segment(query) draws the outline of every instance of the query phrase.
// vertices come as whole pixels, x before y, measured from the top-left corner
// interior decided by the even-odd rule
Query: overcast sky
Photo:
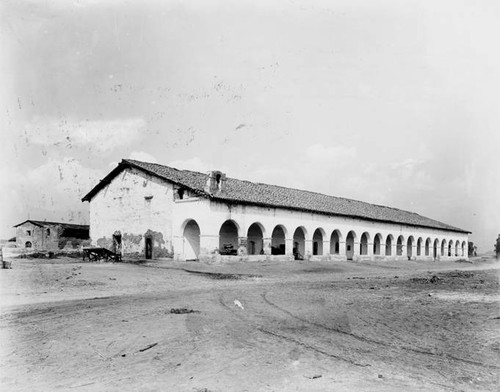
[[[500,49],[500,2],[496,0],[443,0],[219,1],[3,0],[0,5],[0,155],[0,239],[15,235],[13,225],[29,218],[88,223],[88,204],[79,200],[123,158],[132,158],[201,171],[221,169],[232,177],[311,190],[409,210],[473,232],[471,238],[483,252],[491,249],[500,230]]]

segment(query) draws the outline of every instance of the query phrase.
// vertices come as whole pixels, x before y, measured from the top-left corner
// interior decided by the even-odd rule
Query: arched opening
[[[153,239],[151,235],[147,235],[146,237],[145,235],[145,258],[148,259],[152,259],[153,257]]]
[[[431,239],[429,238],[427,238],[425,245],[425,256],[429,256],[430,255]]]
[[[347,260],[353,260],[354,252],[354,244],[356,237],[356,235],[354,231],[350,231],[347,236],[346,239],[346,256]]]
[[[385,254],[388,256],[391,256],[392,254],[392,247],[393,237],[392,235],[388,235],[386,239],[386,250]]]
[[[189,220],[185,226],[183,232],[183,252],[185,260],[197,260],[199,256],[200,250],[200,228],[195,220]]]
[[[258,223],[253,223],[249,228],[247,234],[247,251],[249,255],[253,255],[264,254],[263,247],[263,231],[261,227]]]
[[[462,244],[462,248],[461,253],[463,258],[464,257],[466,256],[466,252],[467,246],[466,241],[463,241]]]
[[[398,256],[402,256],[403,254],[403,248],[404,238],[401,234],[398,238],[397,243],[396,251]]]
[[[340,252],[340,241],[341,235],[339,231],[338,230],[334,230],[331,235],[330,240],[330,254],[339,254]]]
[[[31,248],[32,247],[32,243],[29,241],[28,240],[25,244],[25,248]]]
[[[323,233],[320,229],[316,229],[313,235],[313,255],[323,255]]]
[[[373,247],[373,254],[376,255],[380,255],[381,253],[381,242],[382,238],[380,234],[376,234],[374,238]]]
[[[274,228],[274,229],[272,233],[271,247],[271,254],[274,255],[285,255],[286,245],[284,228],[280,225],[279,225]]]
[[[360,244],[360,255],[367,255],[368,253],[368,246],[369,234],[365,232],[365,233],[362,234]]]
[[[435,260],[438,256],[438,251],[439,243],[438,239],[435,239],[433,249],[433,257]]]
[[[451,257],[452,255],[452,249],[453,243],[451,239],[448,244],[448,257]]]
[[[441,243],[441,256],[445,256],[445,250],[446,244],[446,240],[443,239]]]
[[[413,248],[414,238],[411,236],[410,236],[407,241],[407,257],[410,259],[413,255]]]
[[[423,240],[420,236],[417,241],[416,254],[417,256],[421,256],[421,252],[422,242]]]
[[[295,230],[293,238],[293,250],[294,258],[297,260],[303,260],[305,253],[305,235],[303,227],[299,227]]]
[[[460,244],[458,240],[457,240],[455,244],[455,256],[457,256],[457,258],[460,254],[459,247],[460,249]]]
[[[221,255],[237,255],[238,243],[238,228],[235,223],[235,222],[231,220],[226,220],[222,225],[219,232],[219,251]]]

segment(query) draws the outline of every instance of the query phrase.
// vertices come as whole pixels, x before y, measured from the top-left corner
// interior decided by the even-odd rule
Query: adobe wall
[[[50,235],[46,227],[42,227],[35,225],[30,222],[26,222],[26,223],[16,228],[16,246],[19,248],[26,248],[26,243],[31,241],[31,249],[36,250],[58,250],[58,232],[57,228],[50,227]]]
[[[125,170],[116,177],[105,187],[93,197],[90,203],[90,234],[92,245],[113,250],[113,234],[121,234],[122,247],[121,252],[125,257],[145,258],[146,237],[151,237],[153,248],[153,257],[169,257],[172,253],[172,222],[173,186],[169,183],[135,169],[130,168]]]

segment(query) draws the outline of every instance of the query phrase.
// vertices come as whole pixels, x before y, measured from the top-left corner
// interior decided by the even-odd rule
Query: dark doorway
[[[146,237],[145,240],[145,255],[146,259],[152,259],[153,255],[153,245],[152,238],[150,237]]]
[[[122,238],[121,233],[118,232],[113,235],[113,252],[116,254],[120,254],[121,256],[122,246]]]

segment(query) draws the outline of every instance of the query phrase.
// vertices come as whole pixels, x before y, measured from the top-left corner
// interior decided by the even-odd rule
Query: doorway
[[[146,237],[145,240],[145,258],[148,259],[152,259],[153,255],[153,244],[152,237]]]

